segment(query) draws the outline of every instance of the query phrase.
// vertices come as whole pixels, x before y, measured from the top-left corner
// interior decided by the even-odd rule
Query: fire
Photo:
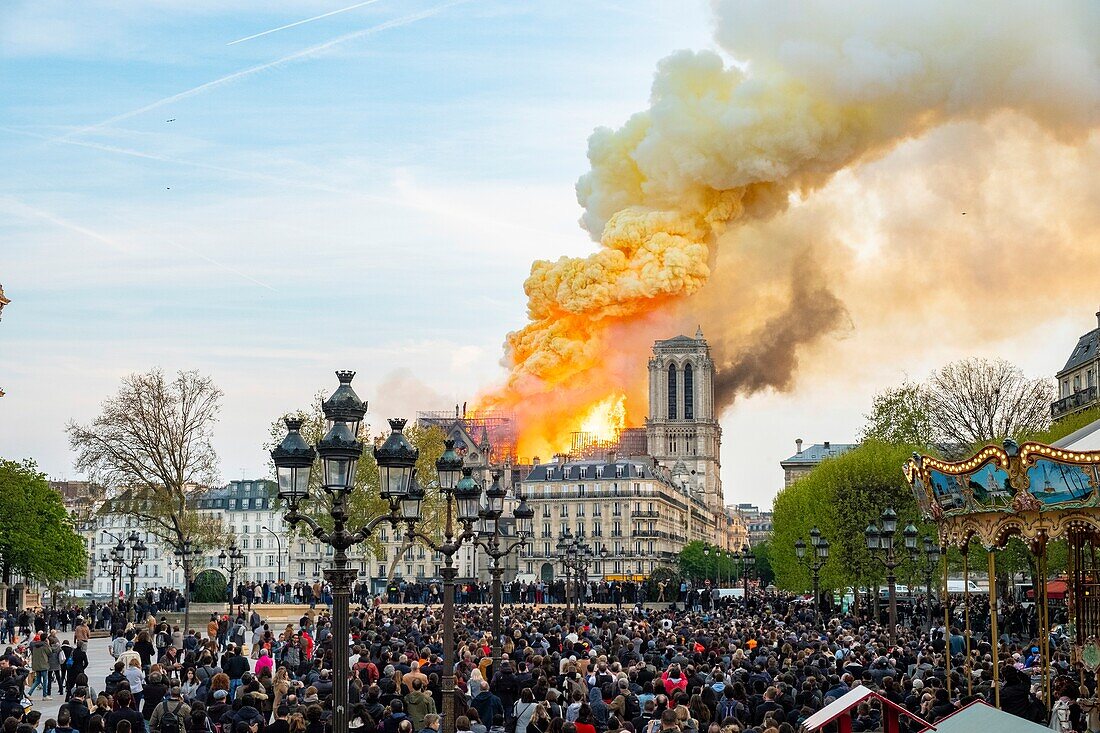
[[[624,394],[611,395],[592,406],[580,422],[580,431],[588,433],[594,438],[600,441],[614,440],[626,425],[626,399]]]

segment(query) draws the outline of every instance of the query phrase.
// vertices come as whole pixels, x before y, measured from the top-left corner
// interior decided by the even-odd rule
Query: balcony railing
[[[631,512],[631,518],[658,518],[661,514],[656,510],[635,510]]]
[[[1098,401],[1098,386],[1092,386],[1078,391],[1073,394],[1055,401],[1051,405],[1051,414],[1052,418],[1058,418],[1062,416],[1092,405]]]

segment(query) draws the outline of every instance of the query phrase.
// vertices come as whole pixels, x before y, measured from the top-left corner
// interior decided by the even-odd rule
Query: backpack
[[[739,708],[743,707],[740,702],[735,699],[723,697],[718,703],[716,721],[720,724],[728,717],[733,717],[742,722],[742,717]]]
[[[160,719],[160,733],[185,733],[184,720],[179,716],[179,712],[183,705],[183,702],[178,702],[174,709],[169,708],[169,701],[165,699],[162,703],[164,711]]]
[[[625,716],[627,721],[630,721],[640,716],[641,712],[641,705],[637,695],[630,691],[625,698]]]

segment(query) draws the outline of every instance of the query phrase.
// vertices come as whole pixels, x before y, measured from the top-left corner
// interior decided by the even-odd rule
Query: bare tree
[[[1053,384],[1047,379],[1028,380],[1018,367],[1006,361],[973,358],[950,363],[932,374],[924,387],[931,426],[939,441],[960,448],[1011,437],[1016,438],[1044,429],[1050,424],[1050,403],[1055,397]]]
[[[150,533],[178,549],[187,541],[197,546],[215,547],[225,536],[218,517],[201,515],[190,505],[193,496],[218,480],[218,459],[211,440],[222,394],[210,378],[193,371],[180,371],[170,380],[158,369],[125,377],[117,394],[104,401],[99,415],[87,426],[71,422],[66,426],[71,449],[78,453],[74,467],[109,489],[105,511],[136,516]]]

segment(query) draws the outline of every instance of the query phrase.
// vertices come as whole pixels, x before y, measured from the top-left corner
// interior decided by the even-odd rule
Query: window
[[[582,521],[577,523],[577,536],[582,538],[585,534],[585,523]]]
[[[276,564],[275,560],[275,556],[271,554],[267,555],[267,560],[266,562],[267,566],[272,566]]]
[[[603,474],[603,468],[605,468],[601,465],[602,466],[597,466],[595,470],[595,476],[597,479],[602,478]]]
[[[564,518],[568,518],[569,514],[568,508],[569,510],[568,504],[562,504],[560,508],[560,517]]]
[[[551,465],[546,468],[546,478],[549,480],[553,479],[554,469]]]
[[[1089,388],[1094,387],[1096,383],[1095,378],[1094,370],[1090,368],[1087,372],[1087,385]]]
[[[551,524],[548,521],[543,523],[543,531],[542,536],[547,537],[552,536]]]
[[[674,364],[669,366],[667,383],[668,399],[668,419],[673,420],[677,419],[677,378],[676,367]]]
[[[621,477],[623,476],[624,466],[622,465],[615,465],[615,474],[617,478]],[[615,484],[615,488],[617,489],[617,484]]]
[[[602,514],[602,504],[595,504],[593,507],[593,517],[600,517]]]
[[[585,505],[579,503],[576,508],[576,516],[581,517],[585,516]]]
[[[241,541],[241,549],[248,549],[249,547],[249,540],[246,538],[242,538]],[[246,530],[247,532],[247,527]]]
[[[694,416],[693,385],[693,366],[689,363],[684,365],[684,419],[688,420],[692,420]]]
[[[580,466],[579,469],[579,478],[586,479],[587,477],[588,470],[586,466]]]
[[[1076,375],[1073,380],[1074,382],[1074,391],[1075,393],[1081,390],[1081,375]]]

